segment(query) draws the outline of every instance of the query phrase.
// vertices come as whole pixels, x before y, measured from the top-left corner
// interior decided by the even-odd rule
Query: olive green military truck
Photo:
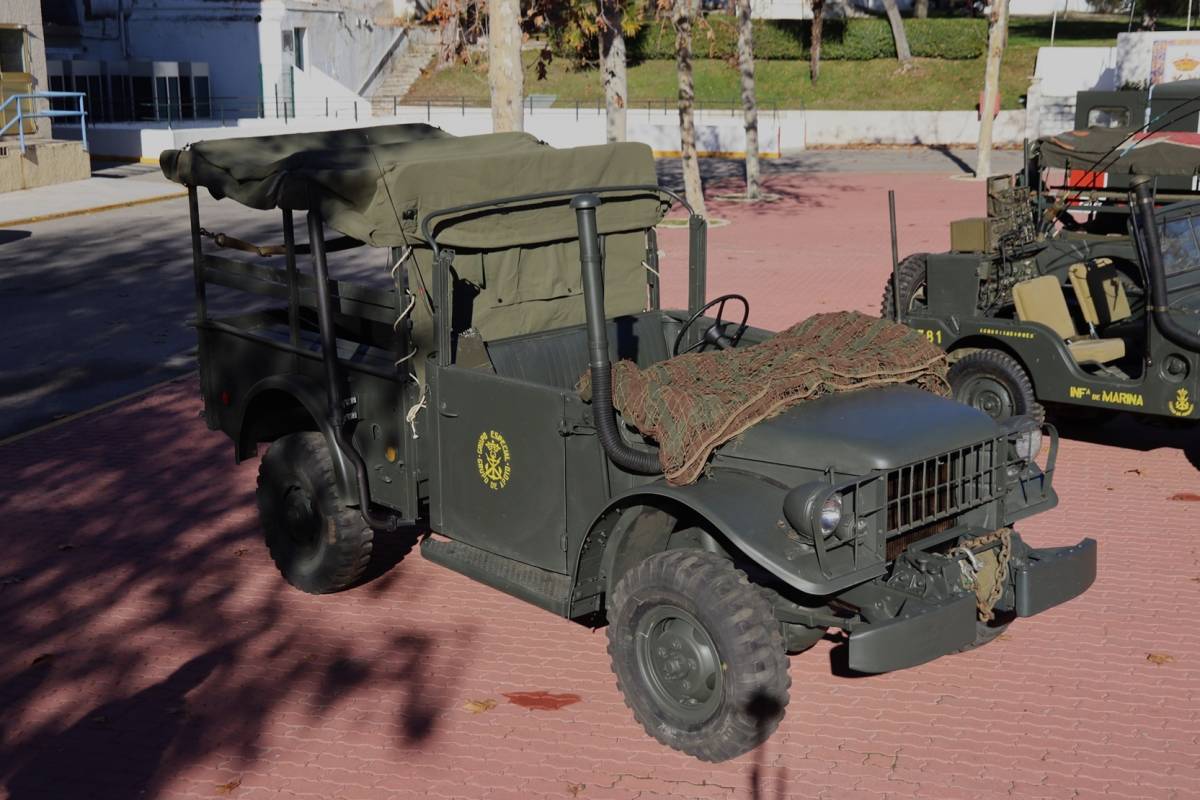
[[[1173,116],[1146,130],[1094,128],[1043,138],[1027,149],[1026,168],[1016,175],[995,177],[987,181],[987,217],[951,222],[951,251],[942,254],[916,253],[898,262],[884,289],[881,316],[909,324],[950,355],[954,396],[1000,420],[1019,413],[1043,419],[1047,403],[1062,412],[1100,419],[1125,410],[1161,423],[1191,425],[1200,419],[1200,255],[1194,227],[1200,196],[1195,190],[1200,168],[1200,134],[1163,129]],[[1193,92],[1160,113],[1191,114],[1192,124],[1200,101]],[[1164,248],[1150,247],[1145,233],[1152,230]],[[1139,202],[1132,194],[1136,176],[1142,177]]]
[[[413,125],[199,143],[161,156],[164,173],[189,188],[201,381],[206,422],[231,437],[238,460],[266,445],[256,493],[267,549],[287,581],[308,593],[339,591],[361,580],[376,537],[409,525],[423,531],[422,556],[578,623],[607,626],[612,667],[632,713],[655,739],[704,760],[730,759],[767,739],[782,718],[791,682],[786,654],[810,648],[830,629],[843,632],[849,667],[866,673],[900,669],[988,642],[1014,618],[1036,614],[1085,592],[1095,577],[1096,543],[1035,550],[1012,529],[1015,521],[1053,506],[1054,434],[1026,416],[1002,423],[935,393],[944,382],[945,357],[908,328],[858,314],[818,316],[776,336],[748,325],[749,303],[737,294],[705,300],[705,220],[689,212],[688,309],[661,309],[656,226],[677,196],[658,186],[650,149],[633,143],[556,150],[523,133],[455,138],[429,126]],[[200,227],[199,189],[282,215],[282,245],[260,245]],[[385,253],[376,284],[330,279],[335,253],[363,243]],[[243,311],[211,314],[210,292],[249,298]],[[307,242],[295,242],[293,213],[307,212]]]

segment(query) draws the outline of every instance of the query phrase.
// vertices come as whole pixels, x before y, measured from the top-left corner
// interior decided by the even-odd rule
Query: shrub
[[[973,59],[984,55],[987,45],[987,20],[964,18],[904,19],[910,49],[915,57],[950,59]],[[884,18],[825,19],[822,60],[860,60],[895,58],[896,53],[890,27]],[[754,49],[756,58],[767,60],[807,59],[812,28],[809,21],[754,20]],[[698,58],[736,59],[737,32],[735,20],[727,15],[711,14],[693,30],[693,55]],[[628,44],[630,61],[674,59],[675,32],[668,19],[651,20]]]

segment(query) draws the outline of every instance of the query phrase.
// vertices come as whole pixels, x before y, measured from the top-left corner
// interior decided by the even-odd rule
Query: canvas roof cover
[[[1042,166],[1067,168],[1110,173],[1156,175],[1190,175],[1200,170],[1200,133],[1165,131],[1151,133],[1131,132],[1127,129],[1090,129],[1085,131],[1072,131],[1040,139],[1039,144]]]
[[[651,151],[645,144],[627,143],[556,149],[525,133],[499,133],[457,138],[424,123],[196,142],[183,150],[164,150],[159,159],[164,174],[173,181],[207,188],[215,198],[229,197],[253,208],[305,210],[319,207],[328,226],[374,246],[401,246],[422,241],[418,223],[431,211],[506,197],[549,191],[658,183]],[[451,247],[495,250],[526,244],[565,240],[577,236],[574,215],[564,203],[555,206],[539,203],[492,214],[465,216],[452,225],[441,223],[434,229],[438,242]],[[667,210],[659,196],[641,195],[602,205],[597,216],[601,234],[646,229],[656,224]]]

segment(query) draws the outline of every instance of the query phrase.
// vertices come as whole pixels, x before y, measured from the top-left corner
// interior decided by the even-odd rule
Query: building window
[[[26,72],[25,65],[25,31],[18,28],[0,28],[0,72],[11,72],[22,73]]]
[[[306,28],[293,28],[294,38],[294,62],[296,69],[305,70],[306,44]]]

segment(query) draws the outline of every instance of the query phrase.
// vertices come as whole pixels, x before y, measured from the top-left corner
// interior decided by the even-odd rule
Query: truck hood
[[[832,468],[839,473],[855,475],[896,467],[997,436],[1000,429],[990,417],[976,409],[910,386],[896,385],[831,395],[793,407],[777,416],[766,419],[722,447],[719,452],[724,457],[816,469]]]

